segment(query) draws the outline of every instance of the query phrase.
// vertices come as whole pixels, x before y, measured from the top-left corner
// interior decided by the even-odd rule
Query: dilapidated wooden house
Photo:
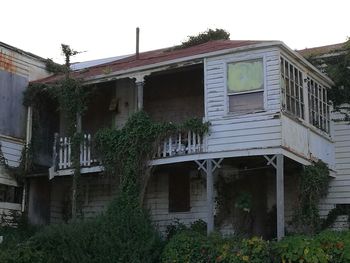
[[[226,217],[219,210],[217,202],[224,185],[232,197],[231,203],[246,197],[250,212],[249,229],[253,234],[268,236],[277,229],[277,235],[280,239],[284,234],[286,223],[290,219],[296,201],[298,176],[304,166],[320,159],[328,165],[332,176],[336,176],[334,132],[327,93],[333,82],[299,54],[278,41],[253,41],[219,40],[183,49],[161,49],[115,59],[111,61],[100,61],[78,65],[72,75],[82,80],[85,85],[94,85],[96,93],[88,106],[87,112],[82,118],[82,130],[86,136],[81,148],[81,170],[84,189],[82,204],[82,216],[89,217],[103,211],[115,193],[110,181],[101,174],[103,167],[91,146],[91,141],[97,130],[103,127],[121,128],[133,112],[143,109],[153,120],[178,123],[195,116],[211,124],[209,133],[202,136],[192,131],[172,135],[159,145],[159,151],[149,163],[153,168],[145,199],[145,207],[149,210],[153,220],[162,231],[175,220],[188,224],[200,219],[206,222],[209,232],[216,227],[222,231],[230,232],[238,230],[234,211]],[[73,171],[70,158],[70,144],[62,114],[53,112],[46,125],[48,131],[43,136],[52,145],[41,153],[40,164],[47,167],[46,172],[34,174],[28,179],[29,193],[27,203],[28,215],[38,221],[54,223],[64,221],[67,215]],[[58,75],[39,80],[39,83],[51,83],[57,80]]]
[[[45,67],[45,60],[38,56],[24,51],[4,43],[0,41],[0,219],[9,220],[12,212],[22,212],[22,187],[18,182],[11,171],[20,165],[21,156],[23,148],[28,141],[26,137],[28,133],[26,130],[27,124],[27,120],[30,121],[27,117],[27,111],[23,104],[23,93],[26,89],[29,82],[38,79],[48,76]]]

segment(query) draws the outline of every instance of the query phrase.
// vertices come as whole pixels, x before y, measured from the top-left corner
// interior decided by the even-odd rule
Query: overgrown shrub
[[[0,262],[35,262],[37,263],[80,262],[157,262],[162,249],[162,243],[158,234],[152,225],[148,215],[139,205],[136,201],[134,202],[127,197],[121,196],[113,201],[105,215],[103,215],[91,220],[72,222],[68,224],[54,225],[50,225],[27,240],[17,246],[0,251]]]
[[[216,232],[208,237],[197,232],[189,230],[180,232],[170,239],[162,254],[162,262],[170,263],[171,262],[218,262],[239,263],[243,262],[262,263],[271,263],[269,251],[269,243],[257,237],[241,240],[234,238],[223,237]]]
[[[276,242],[273,246],[275,257],[275,262],[288,262],[292,263],[292,262],[315,263],[324,263],[328,262],[328,256],[325,252],[319,245],[316,241],[309,237],[299,235],[297,236],[292,236],[284,238],[281,242]]]
[[[286,262],[321,263],[325,262],[338,263],[343,263],[350,262],[350,232],[348,231],[340,232],[327,230],[313,237],[309,237],[301,235],[287,237],[280,241],[273,244],[273,249],[275,257],[275,262]]]

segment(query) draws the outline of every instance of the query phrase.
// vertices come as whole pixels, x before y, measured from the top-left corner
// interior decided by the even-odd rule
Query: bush
[[[167,245],[166,245],[162,254],[162,262],[170,263],[171,262],[210,262],[207,256],[206,244],[207,242],[206,237],[195,231],[185,230],[174,235],[169,241]]]
[[[324,263],[328,262],[328,256],[322,249],[317,242],[316,242],[311,238],[304,236],[301,235],[297,236],[293,236],[284,238],[281,242],[276,242],[273,246],[274,251],[276,256],[275,259],[276,262],[292,262],[315,263]]]
[[[320,246],[323,250],[329,257],[329,262],[336,263],[346,262],[350,262],[350,231],[342,232],[337,232],[328,230],[321,233],[315,237],[316,241],[320,244]]]
[[[180,232],[170,239],[162,254],[162,262],[168,263],[173,262],[218,262],[239,263],[243,262],[262,263],[267,263],[271,262],[269,254],[269,243],[259,238],[255,237],[248,239],[239,240],[235,238],[224,238],[218,233],[210,235],[208,238],[206,236],[194,231],[188,230]]]
[[[103,215],[91,220],[73,222],[68,224],[56,225],[52,225],[47,227],[16,247],[0,251],[0,262],[18,262],[22,263],[31,262],[41,263],[72,262],[148,262],[157,262],[162,249],[162,244],[158,233],[155,231],[147,214],[136,202],[122,196],[113,201],[105,215]]]

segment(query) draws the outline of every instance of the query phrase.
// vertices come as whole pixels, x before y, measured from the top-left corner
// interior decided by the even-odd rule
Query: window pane
[[[255,93],[238,94],[229,96],[229,111],[232,112],[251,112],[264,109],[263,100],[263,92],[253,92]]]
[[[234,93],[248,91],[258,90],[263,89],[263,65],[262,60],[251,60],[253,61],[248,61],[232,63],[228,64],[228,91]]]

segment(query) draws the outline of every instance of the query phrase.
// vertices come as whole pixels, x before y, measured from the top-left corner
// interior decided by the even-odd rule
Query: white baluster
[[[166,140],[164,140],[163,145],[163,157],[166,157],[166,146],[167,148],[166,144]]]
[[[63,167],[64,169],[67,168],[68,165],[67,160],[67,156],[68,150],[67,152],[68,148],[67,150],[68,146],[67,148],[68,144],[67,141],[67,137],[64,137],[64,147],[63,152],[64,156],[63,161]]]
[[[60,137],[59,142],[59,167],[57,168],[62,169],[63,167],[63,147],[64,147],[63,143],[63,139],[64,138]]]
[[[177,153],[180,154],[181,152],[181,133],[180,131],[178,136],[178,140],[177,144],[178,142],[177,149]]]
[[[90,166],[91,164],[91,136],[92,135],[88,134],[88,144],[87,151],[88,149],[87,158],[87,165]]]
[[[201,152],[202,152],[202,146],[201,137],[198,133],[197,135],[198,145],[198,151]]]
[[[169,156],[172,156],[172,147],[173,149],[172,144],[172,137],[170,136],[168,140],[168,150]]]
[[[193,147],[193,151],[191,152],[196,152],[196,135],[193,131],[192,133]]]
[[[83,163],[83,145],[84,144],[80,143],[80,148],[79,146],[80,152],[80,165],[84,164]]]
[[[67,147],[68,147],[67,166],[70,167],[72,166],[71,150],[71,138],[68,138],[68,143]]]
[[[187,154],[191,153],[191,131],[188,131],[188,135],[187,138],[188,136],[187,145]]]

